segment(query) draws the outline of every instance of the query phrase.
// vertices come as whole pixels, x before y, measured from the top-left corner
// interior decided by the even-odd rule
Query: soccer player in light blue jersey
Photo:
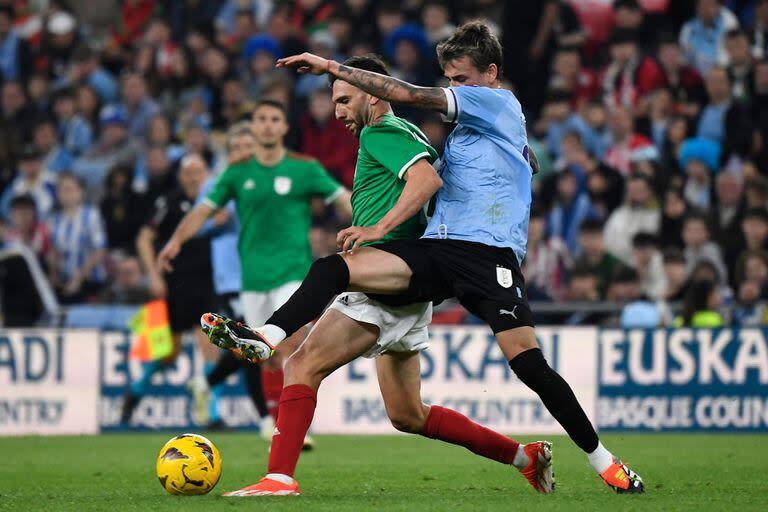
[[[502,351],[517,377],[539,395],[547,409],[588,457],[590,463],[606,484],[621,494],[644,492],[643,480],[603,446],[569,385],[547,362],[537,344],[520,264],[524,259],[531,199],[531,177],[538,164],[527,143],[525,119],[519,102],[512,92],[501,88],[500,75],[503,51],[498,40],[482,22],[470,22],[460,27],[452,37],[437,46],[438,58],[451,87],[418,87],[385,75],[350,67],[307,53],[278,60],[277,65],[315,74],[327,73],[385,101],[436,110],[456,126],[447,141],[442,163],[436,167],[444,184],[436,196],[435,211],[421,239],[389,241],[370,247],[360,247],[384,237],[383,226],[354,226],[339,232],[337,241],[343,253],[317,260],[299,289],[263,326],[250,329],[229,321],[220,329],[209,330],[210,340],[226,335],[240,352],[253,360],[266,359],[277,344],[319,314],[335,294],[345,291],[362,291],[386,304],[397,305],[456,297],[467,310],[486,321],[494,333]],[[303,352],[300,348],[288,361],[285,370],[286,383],[303,384],[334,365],[338,350]],[[404,193],[388,215],[404,222],[424,205]],[[548,449],[537,456],[550,458]]]

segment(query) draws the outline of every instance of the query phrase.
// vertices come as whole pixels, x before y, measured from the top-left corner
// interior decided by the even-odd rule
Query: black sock
[[[570,387],[564,379],[549,366],[540,349],[536,348],[523,352],[509,362],[511,368],[521,381],[538,394],[547,409],[565,430],[574,442],[584,451],[588,453],[592,452],[597,448],[599,441],[597,434]]]
[[[222,383],[231,375],[235,373],[244,364],[242,360],[238,358],[231,351],[226,351],[219,359],[214,367],[206,377],[209,387],[213,387]]]
[[[277,310],[266,323],[278,326],[285,331],[287,336],[290,336],[304,326],[319,316],[334,296],[346,290],[349,284],[349,269],[341,256],[337,254],[314,261],[306,277],[299,288],[284,305]]]
[[[263,418],[269,415],[265,397],[263,392],[261,376],[261,366],[257,364],[246,364],[243,367],[245,377],[246,389],[255,407],[261,418]]]

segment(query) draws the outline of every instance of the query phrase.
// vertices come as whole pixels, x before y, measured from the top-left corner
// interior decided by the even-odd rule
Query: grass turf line
[[[212,433],[210,437],[222,452],[224,470],[221,481],[208,496],[179,497],[166,494],[155,477],[154,465],[157,453],[171,433],[103,435],[96,437],[50,437],[0,438],[0,510],[44,511],[213,511],[217,510],[330,511],[390,510],[394,511],[579,510],[658,510],[766,510],[768,487],[764,476],[768,467],[768,435],[635,434],[602,436],[604,444],[617,453],[645,478],[649,493],[643,496],[617,496],[602,485],[582,454],[567,438],[553,436],[557,492],[549,496],[537,495],[514,469],[477,457],[462,448],[414,436],[317,436],[317,450],[303,455],[296,475],[303,493],[301,497],[265,498],[222,498],[218,494],[256,482],[266,469],[267,444],[256,435]]]

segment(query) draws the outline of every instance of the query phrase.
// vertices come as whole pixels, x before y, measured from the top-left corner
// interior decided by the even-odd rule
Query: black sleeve
[[[753,136],[753,126],[750,106],[749,103],[735,103],[728,111],[726,115],[725,125],[724,158],[728,158],[730,155],[735,154],[741,156],[748,156],[751,152]]]

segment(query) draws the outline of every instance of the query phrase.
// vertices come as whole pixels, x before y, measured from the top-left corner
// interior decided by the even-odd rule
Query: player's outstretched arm
[[[301,73],[323,74],[328,73],[372,95],[389,102],[410,105],[416,107],[436,110],[444,114],[447,112],[447,100],[443,89],[438,87],[423,87],[414,85],[392,77],[365,70],[345,66],[335,61],[306,52],[302,54],[278,59],[276,67],[290,67],[295,68]]]

